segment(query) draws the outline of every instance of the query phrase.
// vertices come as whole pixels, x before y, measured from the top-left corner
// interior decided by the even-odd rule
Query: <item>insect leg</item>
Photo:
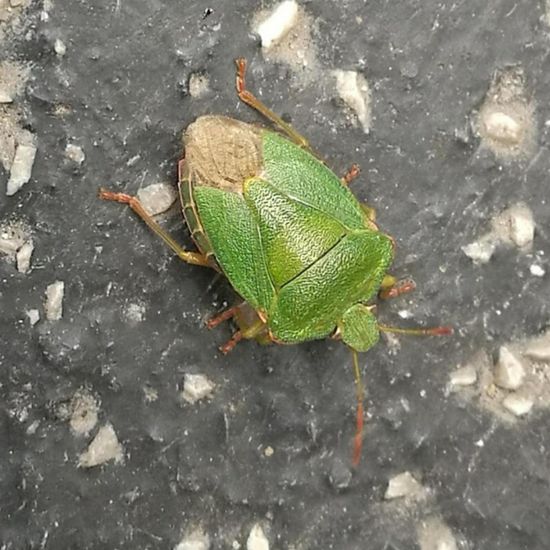
[[[236,314],[240,307],[240,305],[232,307],[209,319],[206,324],[207,328],[211,329],[216,327],[223,322],[231,318]]]
[[[236,61],[237,68],[236,87],[239,98],[245,103],[262,114],[265,117],[277,126],[288,135],[291,140],[299,146],[308,150],[313,154],[317,156],[313,151],[307,139],[295,130],[279,116],[271,110],[248,90],[245,83],[246,61],[244,58],[238,58]]]
[[[149,227],[155,233],[175,252],[178,257],[188,263],[203,266],[209,266],[208,258],[200,253],[187,251],[180,246],[154,219],[144,208],[137,198],[123,193],[114,192],[103,189],[100,189],[99,194],[100,199],[113,201],[128,205]]]
[[[243,339],[250,339],[254,338],[260,334],[265,328],[265,321],[259,320],[245,329],[239,330],[235,333],[233,335],[230,340],[220,347],[220,351],[224,354],[226,354],[233,350],[237,343]]]
[[[386,299],[395,298],[401,295],[415,290],[416,286],[415,282],[411,279],[407,279],[399,281],[394,277],[390,275],[386,275],[381,284],[381,289],[378,296],[382,299]]]
[[[358,164],[353,164],[350,168],[341,179],[342,183],[347,186],[348,185],[358,176],[360,172],[360,168]]]

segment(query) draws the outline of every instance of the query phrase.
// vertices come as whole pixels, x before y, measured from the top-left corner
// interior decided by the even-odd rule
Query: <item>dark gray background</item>
[[[166,0],[96,2],[57,0],[46,23],[38,21],[39,4],[29,8],[24,32],[6,39],[3,55],[32,65],[24,100],[25,122],[39,139],[32,179],[16,196],[0,200],[0,219],[15,215],[27,221],[34,231],[33,272],[23,276],[9,262],[0,261],[0,458],[0,548],[173,548],[187,528],[199,525],[211,536],[212,548],[230,548],[233,539],[244,545],[252,523],[263,520],[273,548],[417,549],[415,524],[429,514],[439,515],[454,532],[459,548],[500,550],[549,549],[550,461],[547,411],[537,411],[512,427],[444,392],[450,372],[481,348],[493,354],[500,343],[540,332],[549,318],[548,278],[530,279],[524,255],[500,248],[487,266],[475,267],[459,248],[483,233],[492,214],[521,199],[532,208],[538,227],[534,248],[548,255],[548,196],[549,42],[542,1],[414,2],[347,1],[301,2],[318,24],[314,37],[320,68],[362,69],[372,88],[373,118],[371,135],[352,125],[334,91],[318,83],[289,85],[289,68],[264,61],[249,22],[261,5],[251,0],[212,3]],[[202,113],[223,113],[251,122],[260,118],[235,98],[233,58],[243,55],[251,62],[249,85],[305,134],[339,174],[355,161],[364,169],[352,190],[378,208],[380,226],[398,240],[395,274],[416,279],[417,293],[379,306],[380,318],[389,324],[452,324],[458,329],[452,338],[401,338],[401,349],[392,355],[383,342],[360,359],[366,369],[369,413],[362,464],[351,473],[350,457],[355,418],[355,396],[349,355],[344,346],[326,340],[289,347],[262,347],[247,341],[225,358],[216,349],[231,333],[228,325],[209,333],[202,322],[233,299],[227,284],[207,270],[182,264],[122,206],[97,201],[97,188],[104,184],[130,192],[160,180],[175,181],[182,129]],[[481,105],[495,70],[511,64],[523,65],[529,95],[536,103],[537,147],[532,157],[502,163],[468,131],[470,114]],[[84,385],[101,400],[100,422],[111,422],[126,451],[125,464],[77,470],[77,458],[91,439],[76,438],[54,411]],[[406,469],[416,473],[432,494],[426,503],[405,505],[383,503],[388,479]],[[24,310],[41,307],[45,286],[57,279],[65,281],[64,319],[29,326]],[[185,373],[204,373],[218,385],[211,401],[182,406],[177,393]],[[202,70],[210,78],[210,92],[199,100],[185,94],[188,76]],[[142,323],[129,324],[122,315],[125,305],[140,302],[147,308]],[[80,144],[87,157],[80,169],[64,158],[66,142]],[[191,242],[176,211],[165,222],[179,241]],[[155,387],[160,399],[146,404],[142,388]],[[68,46],[62,59],[52,50],[57,37]],[[23,403],[29,414],[23,423],[12,411]],[[411,309],[415,321],[399,320],[399,309]],[[41,421],[34,436],[25,432],[33,420]],[[63,117],[54,113],[59,104],[71,108]],[[276,451],[269,459],[262,452],[267,445]],[[8,175],[0,169],[2,187]]]

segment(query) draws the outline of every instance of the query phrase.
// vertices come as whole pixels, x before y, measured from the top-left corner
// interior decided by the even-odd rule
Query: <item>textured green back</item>
[[[351,233],[343,239],[327,254],[296,278],[282,288],[268,315],[272,332],[277,338],[287,342],[296,342],[325,337],[335,328],[336,323],[348,308],[358,302],[370,299],[377,290],[392,260],[393,254],[393,247],[389,238],[381,233],[367,229]]]
[[[235,290],[255,309],[268,310],[274,295],[274,288],[268,273],[256,221],[241,195],[210,187],[198,186],[193,189],[193,196],[202,223],[220,266]]]
[[[299,201],[291,199],[268,182],[259,178],[253,178],[245,182],[244,197],[254,216],[259,228],[262,246],[265,253],[268,270],[275,287],[279,288],[299,274],[325,254],[329,250],[342,238],[345,232],[344,226],[334,218]]]
[[[356,199],[346,186],[344,186],[337,176],[317,159],[293,143],[274,132],[266,131],[263,136],[264,173],[262,177],[291,198],[313,207],[339,221],[349,229],[361,229],[365,227],[363,211]]]
[[[348,309],[355,304],[369,300],[376,292],[392,260],[393,248],[390,238],[377,231],[367,229],[363,210],[353,195],[330,170],[311,155],[277,134],[266,130],[262,135],[264,168],[258,176],[243,181],[242,196],[236,189],[231,191],[195,184],[192,191],[199,218],[219,265],[235,290],[253,307],[267,313],[269,328],[278,340],[290,343],[325,337],[332,331]]]

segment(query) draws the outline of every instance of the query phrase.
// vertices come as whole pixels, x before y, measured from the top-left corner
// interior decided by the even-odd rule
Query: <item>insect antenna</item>
[[[364,416],[364,408],[363,404],[364,400],[364,387],[358,361],[358,352],[352,348],[350,348],[352,354],[353,366],[357,400],[356,425],[356,432],[354,438],[354,443],[352,463],[354,467],[359,464],[361,453],[363,436]]]
[[[449,326],[442,326],[427,328],[401,328],[378,324],[378,329],[382,332],[394,333],[403,334],[423,336],[443,336],[452,335],[454,331],[453,327]]]

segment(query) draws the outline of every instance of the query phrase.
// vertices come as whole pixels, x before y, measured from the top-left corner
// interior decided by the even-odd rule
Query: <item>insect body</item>
[[[225,117],[207,116],[200,118],[187,129],[185,136],[186,157],[180,180],[180,189],[186,218],[201,252],[213,257],[234,288],[259,315],[258,334],[266,333],[269,339],[282,343],[295,343],[327,337],[337,330],[343,341],[358,351],[365,351],[375,343],[378,332],[371,310],[364,304],[376,294],[393,257],[393,244],[389,237],[378,231],[347,187],[327,168],[309,153],[276,133]]]
[[[102,198],[129,204],[160,237],[186,262],[212,267],[223,273],[244,302],[209,321],[210,328],[233,316],[240,328],[221,350],[228,353],[241,338],[254,338],[261,342],[292,344],[329,336],[343,340],[352,350],[358,394],[357,427],[354,462],[359,460],[363,416],[362,390],[356,353],[366,351],[377,342],[380,330],[426,334],[446,334],[450,330],[444,327],[415,330],[396,329],[378,324],[369,303],[381,290],[382,296],[391,297],[412,289],[412,284],[399,285],[394,277],[386,275],[394,254],[393,239],[379,230],[374,221],[374,210],[358,201],[346,186],[357,170],[340,179],[318,159],[305,139],[247,91],[244,81],[245,60],[238,60],[237,88],[240,98],[270,119],[289,139],[279,133],[222,116],[202,116],[189,126],[184,135],[185,157],[179,164],[179,190],[184,214],[199,252],[185,251],[147,214],[136,199],[125,194],[101,191]]]

